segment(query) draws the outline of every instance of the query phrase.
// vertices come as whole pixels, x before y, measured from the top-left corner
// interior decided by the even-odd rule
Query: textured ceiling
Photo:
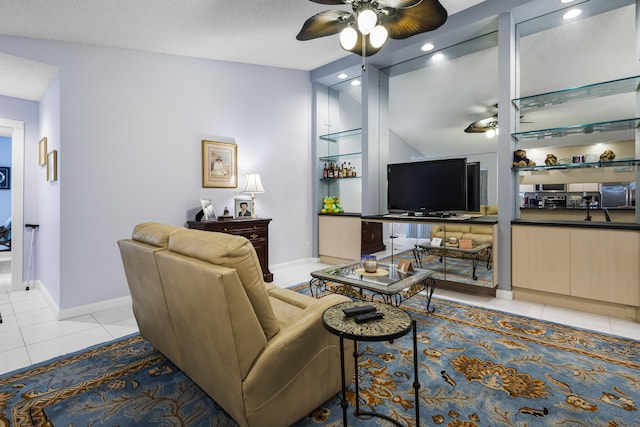
[[[305,42],[298,41],[295,37],[305,20],[315,14],[331,8],[349,10],[348,6],[330,6],[303,0],[134,0],[22,0],[3,2],[0,17],[0,34],[23,37],[70,42],[245,63],[304,70],[311,70],[349,55],[339,47],[337,35]],[[38,70],[38,65],[5,56],[0,56],[0,94],[39,101],[38,87],[47,86],[55,70],[45,64]],[[481,0],[440,0],[450,15],[482,2]]]

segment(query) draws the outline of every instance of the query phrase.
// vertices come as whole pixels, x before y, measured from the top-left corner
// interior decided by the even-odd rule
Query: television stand
[[[443,212],[428,212],[426,215],[426,216],[431,217],[443,218],[447,218],[456,216],[456,214],[455,213]]]

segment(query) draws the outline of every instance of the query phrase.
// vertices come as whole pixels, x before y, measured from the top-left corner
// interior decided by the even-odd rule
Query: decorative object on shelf
[[[39,141],[38,146],[38,165],[42,166],[46,165],[47,159],[47,137],[45,136]]]
[[[235,213],[234,213],[235,217],[251,217],[252,214],[249,208],[251,200],[246,198],[234,198]]]
[[[527,158],[526,150],[518,149],[514,151],[513,166],[535,166],[536,164],[535,162]]]
[[[378,268],[378,263],[374,256],[374,258],[372,259],[368,259],[364,260],[363,265],[365,272],[370,273],[376,273]]]
[[[343,213],[344,211],[341,205],[338,197],[334,196],[328,196],[323,199],[324,204],[321,213],[325,214],[328,213]]]
[[[554,165],[559,164],[558,162],[558,158],[553,154],[548,154],[546,155],[545,164],[548,165]]]
[[[340,33],[340,46],[345,50],[362,56],[364,62],[364,57],[373,55],[381,49],[388,38],[397,39],[405,39],[417,34],[435,30],[446,22],[448,13],[438,0],[379,0],[375,1],[365,0],[356,1],[350,0],[310,0],[316,3],[327,4],[338,4],[343,3],[352,7],[353,13],[341,10],[328,10],[317,14],[306,20],[297,36],[297,40],[305,41]]]
[[[202,215],[198,214],[196,217],[196,221],[201,220],[206,220],[204,221],[212,220],[216,220],[216,215],[214,209],[212,205],[211,200],[207,199],[200,199],[200,203],[202,208]]]
[[[612,161],[614,160],[616,156],[614,152],[613,151],[608,149],[609,150],[605,150],[600,156],[600,161]]]
[[[251,193],[251,212],[250,214],[252,218],[256,218],[257,216],[255,209],[255,193],[262,193],[265,191],[262,185],[260,175],[256,173],[250,173],[246,175],[244,189],[243,187],[243,192],[247,193]]]
[[[11,189],[10,184],[10,167],[6,167],[2,166],[4,167],[0,167],[0,189],[7,190]]]
[[[237,188],[237,144],[202,140],[202,186],[206,188]]]
[[[222,215],[218,217],[218,221],[224,221],[233,219],[233,217],[230,213],[227,207],[228,206],[225,206],[223,211],[223,215]]]
[[[52,181],[57,181],[57,150],[52,150],[47,154],[46,169],[46,173],[47,181],[54,182]]]

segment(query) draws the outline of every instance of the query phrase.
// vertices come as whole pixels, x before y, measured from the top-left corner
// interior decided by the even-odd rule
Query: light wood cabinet
[[[359,260],[361,253],[361,218],[358,216],[346,216],[338,215],[334,216],[326,215],[319,215],[318,231],[319,253],[321,262],[333,264]]]
[[[640,234],[626,231],[606,230],[572,229],[571,234],[570,260],[571,270],[571,296],[607,301],[625,305],[640,306]]]
[[[570,295],[570,269],[567,257],[570,249],[570,230],[561,228],[547,228],[532,226],[518,226],[512,228],[512,286],[566,295]]]
[[[570,192],[595,192],[599,191],[599,184],[597,183],[569,183],[568,186],[567,190]]]
[[[640,307],[640,232],[636,231],[571,227],[513,225],[512,230],[512,287],[616,304]]]

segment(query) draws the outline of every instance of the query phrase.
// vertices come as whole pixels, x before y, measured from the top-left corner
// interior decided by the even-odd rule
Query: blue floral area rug
[[[418,332],[420,426],[603,426],[616,427],[640,425],[640,417],[637,406],[640,399],[640,342],[438,299],[434,299],[435,313],[426,312],[426,298],[418,294],[402,306],[417,320]],[[0,426],[237,426],[230,417],[171,363],[138,334],[0,376]],[[384,414],[405,424],[415,425],[415,401],[413,389],[413,345],[410,334],[393,342],[359,343],[360,410]],[[295,427],[342,426],[340,399],[336,396],[296,423]],[[354,417],[355,398],[353,384],[348,391],[348,423],[352,426],[371,426],[386,425],[385,421],[367,416]],[[308,285],[299,285],[294,290],[308,294]]]

